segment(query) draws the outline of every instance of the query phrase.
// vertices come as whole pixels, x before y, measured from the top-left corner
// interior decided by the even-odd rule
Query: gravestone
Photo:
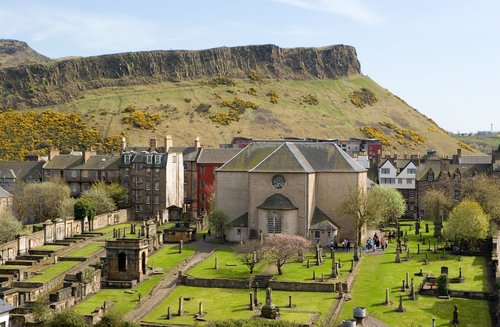
[[[312,279],[315,280],[316,280],[316,277],[315,270],[313,270]]]
[[[462,276],[462,269],[463,268],[459,267],[459,277],[461,280]]]
[[[257,283],[254,288],[253,294],[254,296],[253,295],[254,301],[254,306],[257,307],[259,306],[258,294],[258,290]]]
[[[292,302],[292,295],[289,295],[289,302],[288,307],[290,308],[294,307],[293,303]]]
[[[452,322],[453,326],[457,326],[459,323],[458,311],[458,307],[455,303],[454,308],[453,314],[453,318]]]
[[[443,274],[448,275],[449,269],[447,266],[442,266],[441,269],[441,274]]]
[[[310,268],[310,258],[308,258],[307,261],[307,268]]]
[[[167,308],[167,319],[170,320],[172,319],[171,311],[171,307],[169,305]]]
[[[406,312],[406,310],[403,306],[403,304],[402,295],[400,295],[399,303],[399,307],[394,311],[399,312]]]
[[[436,318],[432,318],[432,327],[436,327],[436,323],[435,325],[436,321]]]
[[[391,303],[389,297],[389,290],[390,289],[386,288],[385,293],[385,300],[384,304],[386,305],[390,305]]]
[[[199,309],[198,314],[199,316],[203,316],[205,314],[203,308],[203,302],[200,301],[199,304]]]
[[[126,227],[124,227],[123,230],[123,238],[126,238]]]
[[[425,225],[425,233],[429,233],[429,225],[427,222]]]
[[[420,254],[420,244],[417,244],[417,254]]]
[[[354,267],[354,259],[351,259],[351,267],[349,271],[352,272]]]
[[[343,298],[343,291],[344,291],[343,289],[342,282],[338,282],[336,285],[337,290],[339,294],[339,299]]]
[[[183,249],[183,240],[180,240],[179,245],[179,253],[182,253]]]
[[[418,235],[420,234],[420,219],[417,219],[417,220],[415,224],[415,234]]]
[[[178,304],[178,316],[182,316],[183,314],[184,309],[183,308],[183,299],[184,301],[183,297],[179,297]]]
[[[218,264],[218,258],[216,255],[215,260],[215,268],[214,266],[215,270],[218,270],[219,265]]]
[[[324,279],[324,273],[322,273],[321,276],[321,282],[322,282],[326,281]]]
[[[406,286],[405,285],[405,281],[403,278],[402,282],[402,286],[401,291],[404,292],[405,292]]]
[[[331,276],[332,278],[336,278],[338,277],[337,274],[336,264],[335,261],[332,260],[332,271]]]
[[[397,263],[401,263],[400,253],[400,249],[398,247],[396,250],[396,255],[395,262]]]
[[[340,258],[338,260],[338,268],[342,268],[343,266],[343,264]]]
[[[250,302],[249,306],[249,310],[254,310],[254,305],[253,294],[251,291],[249,294]]]
[[[261,317],[268,319],[278,319],[280,314],[279,313],[278,307],[272,303],[272,290],[269,286],[266,290],[266,298],[265,305],[262,307],[261,312]]]
[[[410,273],[406,272],[405,279],[405,284],[406,282],[405,287],[406,289],[409,288],[409,274]]]

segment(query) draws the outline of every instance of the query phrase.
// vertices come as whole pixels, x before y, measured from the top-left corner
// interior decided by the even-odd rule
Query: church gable
[[[360,164],[355,161],[335,144],[331,143],[299,143],[295,144],[297,148],[312,167],[315,172],[332,172],[337,171],[346,172],[359,172],[366,171]]]
[[[253,172],[272,172],[295,173],[303,173],[314,172],[311,166],[304,157],[298,150],[294,143],[284,143],[251,171]]]
[[[238,154],[220,168],[217,170],[222,171],[248,171],[252,169],[261,162],[267,157],[281,145],[280,143],[253,143],[249,145]]]

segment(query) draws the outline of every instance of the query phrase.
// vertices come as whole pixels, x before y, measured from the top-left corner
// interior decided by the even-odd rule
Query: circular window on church
[[[276,175],[272,177],[272,184],[276,189],[280,189],[284,187],[286,182],[286,181],[283,175]]]

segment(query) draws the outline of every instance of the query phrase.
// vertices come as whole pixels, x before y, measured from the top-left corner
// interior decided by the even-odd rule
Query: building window
[[[135,204],[135,210],[136,212],[140,212],[141,211],[141,207],[140,204]]]
[[[205,184],[205,183],[202,179],[200,182],[200,188],[204,188]]]
[[[403,182],[403,178],[398,178],[398,184],[402,184]]]
[[[409,197],[410,199],[414,199],[415,197],[415,191],[409,191]]]
[[[153,156],[151,155],[147,155],[146,158],[147,164],[152,164],[153,162]]]
[[[155,195],[154,198],[154,200],[155,204],[159,204],[159,195]]]
[[[83,178],[88,178],[88,171],[86,170],[82,170],[81,174]]]
[[[409,184],[413,184],[413,180],[409,178],[407,180],[406,178],[406,183]]]
[[[71,173],[71,177],[76,178],[77,176],[77,171],[76,170],[72,170]]]
[[[320,231],[316,230],[315,232],[314,230],[314,238],[316,239],[320,239]]]
[[[124,171],[124,177],[128,177],[129,175],[129,168],[125,168]]]
[[[158,177],[160,176],[160,170],[161,169],[157,168],[155,170],[155,176]]]
[[[50,172],[48,169],[45,173],[46,177],[49,178],[50,176]]]
[[[124,156],[124,163],[126,164],[130,164],[130,161],[131,155],[127,154],[125,155]]]
[[[149,190],[147,191],[151,190],[151,183],[147,182],[146,185],[146,190]]]
[[[200,194],[200,200],[203,201],[205,200],[205,195],[204,194]]]
[[[279,211],[272,211],[268,212],[267,223],[268,234],[278,234],[282,233],[282,213]]]
[[[127,270],[127,256],[125,253],[121,252],[118,255],[118,270],[124,272]]]
[[[200,173],[204,173],[205,169],[206,168],[202,165],[200,165]]]
[[[161,155],[155,155],[155,164],[160,164],[161,162]]]
[[[155,181],[154,188],[157,192],[160,188],[160,182],[159,181]]]
[[[381,174],[390,174],[390,169],[388,168],[381,168]]]
[[[183,168],[185,172],[187,169],[187,163],[183,163]]]
[[[151,199],[150,195],[146,195],[146,204],[150,205],[149,204],[151,203]]]
[[[414,168],[408,168],[407,171],[408,174],[416,174],[416,169]]]
[[[429,182],[433,182],[434,180],[434,173],[432,170],[428,172],[427,177],[427,181]]]
[[[174,155],[172,157],[172,163],[176,163],[177,161],[177,157],[178,156]]]
[[[236,230],[236,235],[239,236],[241,235],[241,229],[239,228],[237,229]]]

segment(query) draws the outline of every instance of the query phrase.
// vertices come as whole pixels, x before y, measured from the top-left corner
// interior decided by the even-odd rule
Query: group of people
[[[367,242],[366,240],[365,251],[367,252],[371,250],[371,251],[375,252],[378,248],[383,250],[384,251],[387,247],[387,242],[384,238],[380,238],[376,232],[373,237],[374,238],[368,238]]]
[[[340,244],[342,248],[344,251],[348,251],[351,250],[351,244],[349,240],[348,239],[344,239]],[[333,240],[331,240],[330,243],[330,248],[332,248],[336,250],[339,248],[339,244]]]

